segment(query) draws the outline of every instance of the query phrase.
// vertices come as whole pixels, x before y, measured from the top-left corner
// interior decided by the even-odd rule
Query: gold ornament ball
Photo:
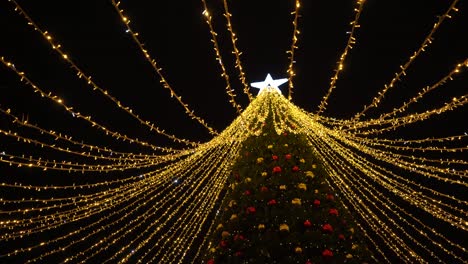
[[[279,230],[282,231],[289,231],[289,226],[286,224],[280,224]]]
[[[299,189],[306,191],[307,189],[307,188],[306,184],[302,183],[299,183],[298,186]]]
[[[295,253],[299,253],[298,254],[302,253],[302,248],[300,247],[296,247],[295,249]]]
[[[290,202],[294,205],[301,205],[301,200],[299,198],[295,198]]]

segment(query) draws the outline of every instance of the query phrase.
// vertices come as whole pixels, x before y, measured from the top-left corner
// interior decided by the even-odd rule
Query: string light
[[[387,83],[382,90],[378,92],[377,96],[373,98],[372,103],[367,106],[365,106],[363,110],[354,116],[354,120],[358,119],[368,111],[369,109],[377,107],[382,99],[389,89],[394,87],[395,83],[401,79],[401,77],[406,75],[406,71],[412,63],[420,54],[424,52],[427,47],[431,44],[433,40],[433,36],[436,31],[440,26],[445,19],[446,18],[451,18],[449,14],[452,10],[456,12],[458,10],[455,6],[458,2],[458,0],[454,0],[446,12],[442,15],[438,17],[438,21],[434,25],[431,31],[426,37],[421,45],[418,50],[414,52],[412,56],[410,56],[408,61],[402,66],[400,66],[400,70],[390,82],[387,86]]]
[[[244,88],[243,90],[246,95],[248,96],[249,100],[250,101],[254,100],[249,90],[250,88],[246,80],[245,74],[243,69],[242,66],[240,57],[242,53],[239,50],[236,43],[238,39],[235,32],[234,32],[231,21],[232,14],[229,11],[227,0],[223,0],[224,12],[224,14],[223,14],[226,19],[227,23],[227,28],[230,34],[231,40],[231,42],[233,46],[233,50],[232,52],[235,56],[235,67],[238,69],[239,73],[239,78]],[[206,6],[206,0],[203,0],[204,4],[205,8]],[[210,24],[210,29],[211,31],[212,27]]]
[[[217,35],[211,22],[212,18],[211,14],[209,13],[207,4],[206,0],[202,0],[203,7],[204,9],[203,14],[211,35],[211,41],[213,45],[213,48],[215,52],[216,59],[220,66],[222,71],[221,75],[224,79],[226,83],[226,87],[225,88],[226,92],[230,98],[229,102],[236,110],[239,115],[242,111],[242,107],[237,103],[235,99],[236,95],[233,89],[231,88],[230,79],[223,61],[218,43],[217,39]],[[240,61],[239,64],[240,66]]]
[[[92,86],[94,91],[98,91],[103,95],[115,103],[118,107],[126,112],[139,121],[141,125],[143,125],[150,129],[150,131],[154,131],[171,139],[176,142],[188,144],[197,144],[187,140],[178,138],[165,132],[150,122],[142,119],[130,108],[123,105],[119,100],[112,96],[108,91],[101,88],[93,81],[91,76],[85,74],[69,57],[62,49],[60,44],[53,41],[48,31],[43,31],[20,6],[15,0],[7,0],[15,5],[15,10],[27,20],[27,24],[32,27],[35,31],[39,32],[50,45],[53,50],[61,55],[63,59],[67,62],[76,73],[77,77],[84,79],[88,85]],[[184,107],[187,113],[193,118],[200,122],[209,129],[201,119],[194,116],[192,111],[189,110],[187,105],[182,102],[180,96],[175,96]],[[164,87],[170,89],[173,94],[173,91],[160,74]],[[126,17],[122,17],[128,27],[129,20]],[[62,103],[62,99],[58,98],[54,98],[58,103]],[[152,59],[152,64],[154,68],[156,62]],[[16,71],[11,65],[6,65],[8,66]],[[70,112],[75,116],[77,113]],[[136,38],[135,34],[131,35]],[[141,48],[141,43],[139,42],[140,46]],[[214,132],[211,129],[210,132]],[[2,61],[3,63],[3,56]]]
[[[149,62],[155,72],[156,72],[160,79],[160,83],[164,86],[162,87],[170,91],[171,97],[175,98],[184,109],[186,114],[197,121],[207,129],[212,135],[216,135],[219,133],[207,124],[201,117],[195,115],[194,111],[190,109],[189,105],[183,102],[181,96],[177,95],[175,91],[171,87],[162,73],[162,68],[159,67],[155,59],[153,59],[148,50],[144,47],[144,45],[139,39],[139,33],[135,32],[130,26],[130,20],[123,13],[123,9],[120,9],[120,1],[111,0],[111,2],[118,13],[126,28],[126,33],[129,33],[134,41],[138,46],[143,54],[145,59]],[[143,124],[149,125],[152,130],[154,126],[148,123]]]
[[[260,134],[265,123],[271,115],[275,133],[292,133],[305,135],[310,149],[321,162],[328,175],[325,182],[343,196],[344,207],[356,213],[358,226],[379,256],[374,261],[391,263],[394,256],[404,262],[465,261],[466,249],[461,242],[453,241],[437,227],[437,220],[448,224],[451,231],[468,231],[466,208],[468,201],[462,196],[468,186],[466,181],[468,161],[463,156],[468,148],[464,142],[468,134],[443,137],[430,137],[413,139],[386,137],[393,130],[458,108],[468,103],[468,94],[447,100],[443,106],[432,106],[424,112],[398,115],[406,112],[409,105],[418,101],[426,94],[451,79],[468,65],[468,60],[458,64],[449,74],[393,111],[381,114],[379,118],[363,120],[357,118],[346,120],[321,116],[331,91],[334,87],[348,50],[355,41],[352,33],[331,83],[330,89],[317,113],[310,113],[291,103],[291,89],[287,99],[273,88],[267,88],[252,101],[227,128],[205,143],[196,143],[173,137],[174,143],[184,143],[191,147],[184,149],[175,149],[158,146],[109,130],[66,104],[63,99],[38,87],[12,63],[1,57],[1,62],[16,74],[39,95],[61,106],[75,117],[83,119],[120,143],[125,142],[135,143],[157,153],[120,152],[105,146],[97,146],[74,140],[71,136],[52,130],[47,130],[13,114],[11,109],[0,109],[0,113],[11,121],[12,129],[0,129],[0,136],[15,140],[25,147],[47,149],[33,154],[18,154],[8,148],[0,150],[0,161],[32,170],[39,169],[70,171],[72,176],[83,172],[92,179],[92,183],[59,183],[33,184],[6,178],[1,181],[0,241],[8,243],[12,239],[16,248],[2,249],[2,256],[28,258],[25,263],[46,262],[55,256],[65,262],[89,262],[100,258],[100,263],[183,263],[191,252],[200,257],[208,245],[204,232],[213,230],[215,221],[212,216],[218,211],[235,160],[239,159],[242,144],[249,138]],[[224,0],[226,16],[231,37],[236,38],[230,23],[230,13]],[[359,1],[352,30],[356,28],[363,1]],[[118,3],[113,2],[126,26],[131,22],[118,7]],[[203,16],[211,22],[211,16],[203,0],[204,8]],[[123,172],[114,177],[104,177],[109,170]],[[63,154],[64,159],[57,162],[52,154]],[[127,28],[137,42],[138,34]],[[44,37],[52,42],[50,34],[44,31]],[[60,53],[67,62],[70,55]],[[209,22],[212,38],[216,36]],[[296,16],[300,4],[296,1]],[[459,188],[460,192],[453,192],[453,187]],[[61,51],[60,44],[53,48]],[[449,11],[456,9],[453,3]],[[291,57],[294,52],[294,38]]]
[[[322,99],[319,105],[319,108],[316,115],[319,115],[325,111],[327,104],[328,99],[331,94],[336,87],[336,83],[338,79],[340,74],[344,67],[344,62],[348,54],[349,50],[351,50],[353,46],[356,42],[356,40],[354,36],[357,28],[360,28],[359,21],[360,16],[364,6],[365,0],[357,0],[356,3],[359,6],[353,9],[356,13],[354,19],[350,24],[352,29],[346,33],[350,32],[349,33],[349,37],[344,50],[340,57],[339,61],[337,63],[337,67],[333,76],[331,77],[330,86],[326,94]]]
[[[289,62],[288,69],[287,67],[287,72],[289,77],[288,86],[289,87],[288,98],[290,100],[292,100],[292,95],[294,86],[293,83],[293,79],[296,74],[295,75],[294,69],[295,59],[294,54],[295,56],[295,50],[298,48],[297,43],[300,32],[298,29],[298,25],[299,11],[301,4],[300,0],[295,0],[295,10],[290,14],[294,15],[294,18],[292,23],[293,25],[293,30],[292,41],[291,45],[290,50],[287,51]]]

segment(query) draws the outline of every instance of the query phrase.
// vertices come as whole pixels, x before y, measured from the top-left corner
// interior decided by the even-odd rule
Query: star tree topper
[[[282,94],[280,89],[277,87],[285,83],[289,80],[286,78],[275,80],[274,81],[269,73],[264,81],[262,82],[257,82],[251,83],[251,85],[252,87],[260,89],[258,93],[259,95],[264,89],[268,88],[272,88],[279,93]]]

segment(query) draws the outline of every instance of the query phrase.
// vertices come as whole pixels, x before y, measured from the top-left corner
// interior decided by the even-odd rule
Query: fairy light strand
[[[419,55],[425,51],[428,46],[432,43],[434,34],[446,18],[451,18],[450,12],[454,11],[455,12],[459,10],[455,6],[459,0],[454,0],[451,4],[446,12],[442,15],[438,17],[438,21],[434,24],[432,29],[426,37],[420,47],[413,54],[404,65],[400,66],[400,70],[390,82],[389,84],[384,85],[384,88],[380,91],[379,91],[377,96],[373,98],[371,103],[367,106],[364,106],[363,110],[354,116],[353,120],[357,120],[369,110],[369,109],[377,107],[382,100],[389,89],[393,88],[397,81],[400,81],[402,77],[406,75],[406,71],[408,68]]]
[[[237,41],[238,39],[232,25],[231,20],[232,15],[229,11],[227,0],[223,0],[224,12],[224,17],[226,18],[226,22],[227,28],[230,34],[232,46],[234,47],[232,52],[235,56],[235,68],[237,68],[239,72],[239,79],[243,86],[243,90],[248,97],[250,103],[253,99],[252,95],[250,92],[250,87],[246,80],[245,73],[242,66],[241,59],[241,53],[237,47]],[[206,0],[203,0],[205,9],[206,11]],[[211,19],[206,21],[211,24]],[[212,28],[213,28],[210,24],[210,32]],[[216,35],[212,35],[214,40]]]
[[[290,49],[286,53],[288,54],[289,64],[287,69],[288,77],[289,75],[288,82],[288,99],[292,101],[293,87],[294,89],[293,79],[296,75],[294,69],[295,59],[294,54],[295,56],[295,50],[298,49],[297,43],[300,32],[298,29],[298,18],[300,17],[299,12],[299,10],[301,6],[301,4],[300,0],[295,0],[295,10],[290,14],[294,15],[294,18],[292,22],[293,26],[293,32],[291,45]]]
[[[43,31],[31,18],[21,7],[15,0],[7,0],[13,3],[17,12],[25,18],[28,22],[27,24],[32,27],[36,31],[40,33],[49,44],[53,51],[57,52],[63,60],[65,60],[71,67],[76,72],[76,76],[81,79],[84,79],[89,86],[92,86],[93,90],[99,91],[102,95],[106,97],[115,103],[118,107],[126,112],[139,121],[141,125],[148,127],[150,131],[154,131],[171,139],[176,142],[188,144],[196,144],[185,139],[181,139],[174,136],[165,132],[150,122],[142,119],[129,107],[123,105],[119,100],[112,96],[110,94],[107,90],[105,90],[100,87],[93,81],[91,76],[85,74],[72,60],[70,55],[63,51],[62,45],[54,41],[52,37],[48,31]],[[186,107],[186,112],[191,112],[187,109]],[[178,96],[177,99],[181,99]]]
[[[215,54],[215,58],[218,63],[220,67],[222,72],[220,77],[224,78],[226,84],[225,89],[229,97],[229,102],[236,110],[239,115],[242,111],[242,108],[240,104],[237,103],[235,99],[236,95],[234,91],[231,86],[230,78],[228,74],[222,58],[221,52],[219,46],[217,39],[217,35],[218,35],[215,31],[211,21],[212,17],[208,9],[207,5],[206,0],[202,0],[204,10],[202,14],[209,28],[210,33],[211,37],[211,40]]]
[[[193,109],[192,111],[188,104],[182,101],[182,97],[177,94],[168,82],[162,73],[162,68],[159,67],[155,59],[150,55],[149,51],[145,48],[143,43],[139,40],[139,33],[135,32],[130,26],[130,20],[126,14],[125,16],[123,10],[119,7],[121,2],[119,1],[111,0],[111,2],[118,14],[121,20],[124,24],[126,28],[126,32],[130,34],[130,35],[134,41],[138,46],[140,50],[143,54],[145,59],[149,62],[155,72],[156,72],[160,79],[160,82],[164,88],[170,90],[171,98],[175,98],[184,109],[186,114],[197,121],[207,129],[211,135],[216,135],[219,133],[210,126],[200,117],[195,114]],[[154,129],[152,124],[150,128]]]
[[[344,68],[344,62],[347,56],[349,51],[353,48],[353,46],[356,42],[355,33],[360,26],[359,23],[359,19],[364,6],[365,0],[357,0],[356,4],[358,5],[354,10],[356,14],[355,15],[354,20],[350,23],[351,27],[349,32],[349,36],[344,50],[340,57],[339,61],[337,63],[337,67],[334,74],[331,78],[330,85],[328,90],[326,94],[322,99],[319,105],[319,108],[316,114],[319,115],[323,113],[326,109],[328,100],[331,94],[336,87],[336,82],[338,81],[339,75]]]

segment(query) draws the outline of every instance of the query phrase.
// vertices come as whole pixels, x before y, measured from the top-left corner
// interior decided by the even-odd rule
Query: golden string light
[[[88,116],[78,113],[57,96],[41,89],[11,63],[2,57],[1,62],[37,93],[107,134],[118,143],[128,142],[147,147],[149,153],[122,152],[110,147],[87,144],[61,132],[42,128],[14,115],[11,109],[0,109],[0,113],[10,121],[8,129],[0,128],[0,137],[15,141],[33,152],[0,150],[0,162],[25,167],[29,170],[47,169],[49,174],[67,171],[71,181],[38,183],[5,178],[0,181],[0,241],[7,243],[13,240],[16,247],[3,249],[1,257],[25,258],[25,263],[46,262],[58,257],[63,263],[86,263],[99,259],[100,263],[183,263],[191,253],[200,258],[211,245],[204,233],[213,231],[215,223],[214,215],[218,213],[234,163],[241,155],[242,146],[249,137],[261,135],[265,123],[270,120],[276,134],[291,133],[304,135],[311,150],[329,175],[325,180],[333,191],[340,194],[344,207],[356,213],[357,224],[368,242],[372,244],[375,262],[391,263],[394,257],[405,263],[422,262],[466,261],[466,246],[436,226],[441,222],[448,225],[452,232],[468,232],[466,217],[468,202],[463,196],[467,188],[466,134],[441,137],[395,138],[391,132],[401,127],[425,120],[461,107],[468,103],[468,95],[455,97],[438,106],[429,105],[428,110],[417,113],[406,113],[409,105],[420,101],[426,94],[450,80],[468,66],[468,60],[458,64],[443,78],[391,112],[380,114],[379,118],[363,120],[356,118],[347,120],[321,116],[326,107],[328,97],[334,88],[347,53],[354,43],[354,33],[364,1],[358,1],[350,38],[331,83],[329,93],[325,96],[317,113],[308,112],[291,103],[291,82],[288,99],[272,88],[266,88],[248,105],[230,125],[206,143],[199,143],[173,138],[174,143],[186,143],[189,148],[177,149],[151,144],[110,130],[94,121]],[[229,30],[234,47],[237,39],[232,28],[227,2],[223,1]],[[157,71],[157,67],[137,37],[138,33],[130,31],[147,58]],[[216,37],[205,1],[203,14],[209,25],[215,43]],[[294,53],[299,1],[296,5],[291,61]],[[119,2],[111,1],[129,30],[129,20],[118,6]],[[240,52],[235,48],[237,67],[240,71]],[[216,43],[217,60],[223,64]],[[60,160],[49,153],[60,154]],[[63,54],[63,58],[68,61],[69,55]],[[455,8],[455,1],[447,13]],[[120,173],[111,176],[113,170]]]
[[[173,135],[167,133],[150,122],[142,119],[129,107],[124,106],[118,99],[110,95],[108,91],[101,88],[93,81],[91,76],[85,74],[73,61],[67,53],[62,50],[62,45],[54,41],[51,35],[48,31],[43,31],[20,6],[15,0],[7,0],[15,5],[15,10],[27,20],[27,24],[32,27],[35,31],[39,32],[50,45],[51,48],[61,56],[71,67],[75,71],[77,76],[81,79],[82,78],[86,81],[88,85],[92,86],[93,90],[97,90],[103,95],[115,103],[118,107],[126,112],[139,121],[141,125],[148,127],[150,131],[154,131],[171,139],[176,142],[194,145],[194,143],[187,140],[178,138]],[[183,104],[180,97],[176,96],[178,100],[185,108],[187,114],[201,123],[209,129],[203,121],[197,117],[189,110],[187,105]],[[61,103],[62,99],[55,97],[56,102]],[[164,81],[164,87],[167,88],[168,84]],[[14,64],[7,62],[9,67],[10,67]],[[153,68],[156,62],[152,60],[154,63]],[[141,43],[139,42],[140,46],[141,48]],[[210,132],[214,132],[211,129]],[[121,15],[123,19],[125,18]]]
[[[438,21],[434,24],[432,29],[426,37],[420,47],[418,48],[404,65],[400,66],[400,70],[390,82],[387,86],[387,83],[382,90],[378,92],[377,96],[373,98],[372,102],[368,106],[364,106],[363,110],[355,115],[353,119],[355,120],[358,119],[368,111],[369,109],[377,107],[382,99],[389,89],[394,87],[395,83],[400,80],[402,76],[406,75],[406,71],[412,63],[420,54],[424,52],[427,47],[432,43],[434,34],[446,18],[451,18],[450,14],[452,11],[457,13],[458,9],[454,6],[458,3],[458,0],[454,0],[451,4],[446,12],[442,15],[438,17]]]
[[[65,110],[75,117],[82,119],[86,121],[103,132],[105,135],[109,135],[120,140],[138,144],[142,146],[149,147],[155,149],[159,147],[143,141],[137,139],[131,138],[127,135],[116,132],[109,129],[92,120],[92,116],[88,116],[84,115],[79,112],[74,112],[76,111],[73,107],[69,106],[59,97],[50,92],[47,93],[41,89],[34,83],[28,78],[24,72],[18,70],[14,63],[7,61],[4,57],[0,57],[0,61],[6,66],[13,71],[19,76],[21,81],[24,82],[34,90],[34,92],[38,93],[41,97],[49,99],[59,105]],[[199,144],[182,139],[175,138],[168,135],[170,137],[176,142],[183,143],[190,145],[195,146]]]
[[[221,53],[217,39],[217,35],[218,35],[215,31],[211,21],[212,17],[210,13],[207,5],[206,0],[202,0],[204,10],[202,14],[209,28],[211,36],[211,41],[213,45],[213,48],[215,52],[216,60],[221,68],[222,74],[221,72],[221,77],[225,79],[226,84],[225,88],[226,92],[230,98],[229,102],[236,110],[239,115],[242,111],[242,106],[237,103],[235,99],[236,95],[230,84],[230,78],[228,74],[222,58]]]
[[[160,82],[163,86],[163,88],[170,90],[171,97],[174,97],[184,109],[186,114],[197,121],[207,129],[212,135],[216,135],[219,133],[207,124],[203,119],[195,114],[193,110],[191,110],[188,104],[182,101],[182,97],[177,94],[169,84],[166,79],[162,73],[162,68],[159,67],[155,59],[150,55],[149,51],[145,48],[143,43],[139,40],[139,33],[135,32],[130,26],[130,20],[128,16],[124,15],[123,10],[119,7],[121,2],[119,1],[111,0],[112,4],[119,15],[126,28],[126,32],[130,34],[135,43],[136,43],[143,54],[145,58],[150,64],[159,77],[160,78]],[[141,122],[148,126],[152,129],[157,129],[151,124],[147,122]],[[166,135],[162,130],[155,130],[159,133],[162,132]],[[175,139],[171,136],[170,138]]]
[[[349,36],[344,50],[340,57],[339,61],[337,63],[337,67],[333,76],[331,77],[330,86],[327,92],[320,103],[319,108],[316,115],[319,115],[325,111],[328,103],[328,99],[331,94],[336,87],[336,83],[339,77],[339,75],[344,68],[344,62],[347,56],[349,51],[353,48],[353,46],[356,42],[355,33],[358,28],[360,28],[359,19],[364,6],[365,0],[356,0],[357,7],[354,8],[355,14],[354,20],[350,23],[351,27],[350,31],[348,32]]]
[[[294,18],[292,23],[293,25],[293,30],[292,41],[291,45],[290,50],[287,51],[289,62],[288,69],[287,67],[288,79],[288,99],[292,101],[292,95],[294,86],[293,83],[293,79],[295,75],[294,69],[295,59],[294,54],[295,56],[295,50],[298,48],[297,43],[300,32],[298,29],[298,25],[299,11],[301,4],[300,0],[295,0],[295,10],[290,14],[294,15]]]
[[[230,34],[232,46],[234,47],[232,52],[235,56],[235,66],[239,72],[239,79],[243,85],[243,89],[244,93],[248,96],[250,102],[253,100],[252,95],[249,90],[250,90],[249,84],[247,84],[244,70],[243,70],[241,61],[240,57],[242,53],[238,49],[236,44],[238,39],[232,25],[231,20],[232,15],[229,11],[227,0],[223,0],[224,12],[224,16],[227,22],[227,28]],[[207,20],[211,32],[213,28],[211,25],[211,19]],[[203,3],[206,11],[206,0],[203,0]],[[212,36],[215,42],[215,36],[212,32]]]

